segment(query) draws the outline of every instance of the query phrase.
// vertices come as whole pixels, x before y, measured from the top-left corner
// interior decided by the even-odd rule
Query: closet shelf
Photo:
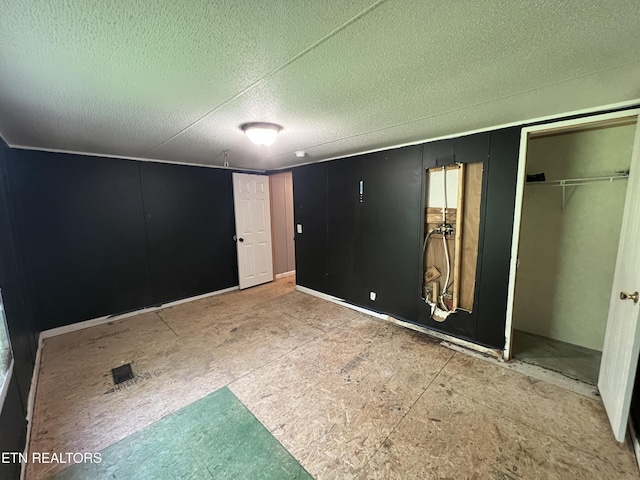
[[[610,176],[592,177],[569,179],[554,180],[538,182],[527,182],[526,187],[562,187],[562,208],[563,212],[567,202],[565,187],[571,187],[589,185],[604,183],[612,183],[616,181],[628,179],[630,173],[626,172]]]
[[[611,183],[618,180],[628,179],[629,173],[622,173],[611,176],[591,177],[572,179],[555,180],[539,182],[527,182],[526,186],[550,186],[548,187],[557,186],[561,187],[568,186],[572,186],[589,185],[597,183],[602,183],[604,182]]]

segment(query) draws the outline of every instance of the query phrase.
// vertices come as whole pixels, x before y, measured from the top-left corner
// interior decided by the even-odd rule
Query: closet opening
[[[511,356],[521,361],[555,371],[588,384],[597,385],[610,305],[636,128],[636,117],[609,122],[581,125],[570,128],[529,134],[526,153],[526,179],[524,183],[511,322],[511,345],[506,347]]]
[[[478,246],[483,167],[482,163],[456,163],[447,166],[435,167],[426,170],[425,181],[425,207],[423,248],[422,252],[423,270],[422,298],[430,307],[431,318],[438,322],[445,322],[450,314],[460,311],[471,312],[474,304],[476,271],[478,255]]]

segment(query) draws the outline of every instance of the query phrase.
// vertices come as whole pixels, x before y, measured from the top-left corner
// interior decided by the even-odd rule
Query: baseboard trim
[[[39,375],[44,338],[41,331],[38,337],[38,345],[34,365],[27,403],[27,410],[26,415],[27,427],[24,450],[25,457],[28,458],[31,434],[33,427],[33,415],[35,407],[35,400],[37,389]],[[26,478],[26,469],[27,465],[24,462],[21,466],[21,472],[20,479],[23,480]]]
[[[371,310],[353,305],[340,298],[329,295],[303,286],[297,285],[296,290],[340,305],[380,319],[412,330],[420,332],[456,345],[488,355],[498,358],[502,358],[503,352],[499,350],[492,349],[467,341],[408,322],[400,320],[386,314],[382,314]]]
[[[385,314],[381,314],[377,312],[367,309],[353,305],[337,297],[307,288],[307,287],[296,285],[296,290],[337,304],[366,314],[384,320],[385,320],[389,317]]]
[[[93,319],[79,322],[47,330],[41,332],[41,337],[45,339],[84,329],[107,323],[124,319],[144,313],[152,312],[164,309],[178,305],[226,293],[238,290],[239,286],[235,286],[204,294],[170,302],[157,306],[145,308],[122,314],[112,315],[100,317]]]
[[[40,367],[41,357],[44,338],[41,332],[38,338],[38,344],[34,366],[28,398],[27,411],[27,421],[31,423],[33,411],[35,403],[35,398]]]
[[[295,275],[296,271],[294,270],[293,270],[286,272],[277,274],[275,275],[275,279],[278,279],[286,277]]]

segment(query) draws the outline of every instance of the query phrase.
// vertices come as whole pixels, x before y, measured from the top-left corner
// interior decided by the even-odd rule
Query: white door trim
[[[531,134],[537,134],[549,131],[555,131],[570,130],[580,126],[608,122],[613,123],[627,119],[634,119],[639,120],[640,108],[585,117],[522,128],[521,135],[517,176],[514,217],[513,227],[509,278],[506,317],[504,359],[508,361],[511,357],[513,322],[513,313],[517,262],[524,189],[526,181],[526,166],[528,141]],[[635,151],[631,155],[639,154]]]

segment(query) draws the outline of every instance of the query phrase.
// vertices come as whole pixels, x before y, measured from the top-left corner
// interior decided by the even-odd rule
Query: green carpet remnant
[[[306,471],[237,398],[229,389],[225,387],[193,403],[101,451],[102,463],[75,464],[51,477],[56,480],[119,479],[151,480],[166,479],[223,479],[282,480],[287,479],[304,480],[312,478]]]

